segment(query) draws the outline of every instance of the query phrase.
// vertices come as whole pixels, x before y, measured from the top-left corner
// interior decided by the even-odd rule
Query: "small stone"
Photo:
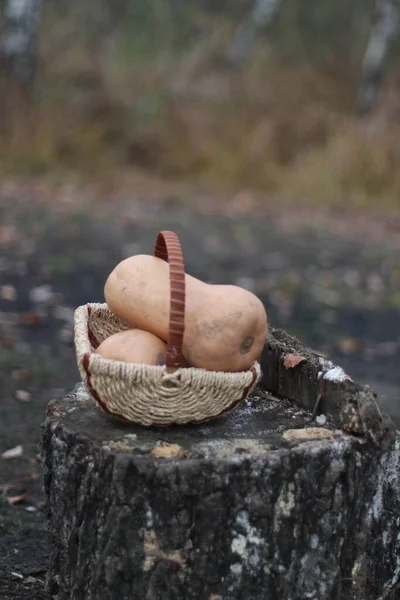
[[[10,459],[17,458],[23,455],[23,447],[22,445],[18,445],[15,447],[7,450],[3,452],[0,456],[1,458],[6,459]]]
[[[16,399],[21,402],[29,402],[31,399],[31,394],[28,392],[24,390],[17,390],[15,394]]]
[[[343,382],[348,380],[351,381],[350,377],[346,374],[342,368],[338,366],[334,366],[331,368],[323,375],[324,379],[329,381],[336,382]]]
[[[53,292],[51,286],[44,284],[44,285],[33,288],[30,292],[29,296],[32,302],[37,303],[43,303],[48,304],[52,302],[53,296]]]
[[[74,310],[72,307],[60,305],[57,305],[54,309],[54,318],[69,323],[73,323],[74,317]]]
[[[316,417],[315,420],[317,424],[322,426],[326,424],[327,418],[325,414],[321,414]]]

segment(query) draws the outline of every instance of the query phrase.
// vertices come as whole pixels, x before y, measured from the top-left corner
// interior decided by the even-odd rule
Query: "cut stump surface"
[[[400,438],[389,418],[378,409],[373,391],[356,385],[338,368],[282,332],[273,330],[268,338],[261,361],[265,378],[256,393],[223,417],[201,425],[148,428],[123,423],[101,411],[80,383],[65,399],[51,402],[48,408],[42,441],[51,543],[51,562],[48,583],[50,596],[59,600],[279,600],[394,600],[400,595]]]

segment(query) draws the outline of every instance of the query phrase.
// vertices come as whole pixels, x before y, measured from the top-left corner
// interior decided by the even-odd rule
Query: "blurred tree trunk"
[[[42,0],[4,0],[0,41],[1,93],[1,104],[2,128],[4,133],[4,127],[18,137],[16,130],[25,128],[32,99],[33,84],[35,79],[37,59],[37,33],[40,21],[42,6]]]
[[[228,58],[230,62],[237,64],[242,63],[249,55],[255,39],[258,30],[263,27],[267,26],[274,18],[280,7],[282,0],[255,0],[252,9],[245,19],[240,25],[237,30],[232,44],[228,52]]]
[[[376,107],[379,99],[383,81],[383,76],[389,49],[389,45],[397,30],[398,20],[398,7],[396,6],[397,0],[376,0],[374,23],[371,30],[363,62],[361,83],[358,91],[356,107],[358,112],[362,114],[368,113]]]
[[[36,69],[36,52],[37,32],[40,20],[42,5],[42,0],[6,0],[4,7],[2,39],[0,41],[0,49],[7,74],[13,79],[24,85],[31,86],[34,80]]]

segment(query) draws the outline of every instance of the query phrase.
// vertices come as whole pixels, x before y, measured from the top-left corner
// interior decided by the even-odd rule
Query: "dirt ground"
[[[264,300],[271,323],[290,332],[343,366],[351,377],[376,389],[382,406],[400,426],[400,248],[400,220],[395,216],[331,213],[313,208],[288,207],[276,199],[264,200],[243,191],[228,202],[201,189],[181,189],[140,179],[116,188],[83,190],[36,181],[0,182],[0,454],[14,448],[15,458],[0,458],[0,597],[4,600],[45,598],[44,589],[48,552],[40,462],[40,428],[49,399],[61,397],[79,381],[73,345],[73,311],[79,305],[89,301],[103,301],[103,285],[108,274],[120,259],[133,254],[151,253],[156,234],[161,229],[174,229],[181,238],[188,273],[209,282],[238,284],[251,290]]]

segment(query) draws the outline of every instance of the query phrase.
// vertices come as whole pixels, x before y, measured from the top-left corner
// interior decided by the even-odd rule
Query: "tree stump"
[[[49,403],[42,442],[51,544],[51,562],[47,585],[51,599],[68,600],[394,600],[400,596],[400,438],[389,418],[380,412],[373,392],[354,383],[340,369],[282,332],[273,329],[267,340],[262,358],[264,380],[255,394],[226,415],[202,425],[148,428],[126,424],[100,411],[80,383],[67,398]]]

